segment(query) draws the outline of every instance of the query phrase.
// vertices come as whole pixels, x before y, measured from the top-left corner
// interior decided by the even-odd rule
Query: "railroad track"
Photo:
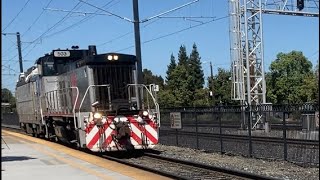
[[[195,162],[176,159],[159,155],[160,152],[152,150],[146,151],[145,152],[139,151],[133,154],[123,153],[125,152],[103,154],[95,153],[84,150],[85,152],[93,154],[106,159],[114,161],[134,167],[158,174],[175,179],[225,179],[237,179],[241,180],[248,179],[253,179],[270,180],[275,178],[271,178],[263,176],[240,171],[232,170],[220,167],[212,166]],[[17,132],[24,134],[18,126],[2,125],[2,128],[12,131]]]
[[[124,164],[148,171],[162,175],[168,177],[175,179],[183,180],[192,179],[221,179],[225,180],[229,179],[236,180],[255,179],[264,180],[271,180],[276,179],[259,175],[241,171],[233,170],[225,168],[213,166],[195,162],[176,159],[159,155],[152,153],[148,152],[144,152],[143,154],[134,158],[125,158],[125,159],[107,155],[102,155],[104,158],[118,162]]]

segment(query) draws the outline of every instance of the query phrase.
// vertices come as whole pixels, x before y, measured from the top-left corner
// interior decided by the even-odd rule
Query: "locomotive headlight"
[[[112,55],[108,55],[107,59],[110,60],[112,60],[113,59]]]
[[[147,111],[143,111],[143,116],[148,116],[148,112]]]
[[[116,55],[114,55],[113,58],[114,60],[118,60],[119,57]]]
[[[101,119],[102,118],[102,114],[98,113],[94,113],[94,118],[97,119]]]

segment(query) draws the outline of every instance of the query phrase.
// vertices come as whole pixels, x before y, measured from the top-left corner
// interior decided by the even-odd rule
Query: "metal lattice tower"
[[[319,17],[319,0],[238,0],[229,0],[230,32],[230,50],[232,65],[232,82],[233,86],[232,91],[232,99],[241,101],[243,103],[241,104],[254,105],[266,104],[266,86],[264,68],[263,39],[263,26],[262,13],[281,15],[301,16],[310,17]],[[260,114],[253,115],[254,129],[261,118]],[[298,1],[304,5],[298,7]]]

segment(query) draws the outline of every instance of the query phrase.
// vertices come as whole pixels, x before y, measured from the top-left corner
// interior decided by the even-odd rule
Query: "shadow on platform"
[[[16,161],[24,161],[24,160],[37,159],[35,158],[24,156],[2,156],[1,158],[1,162]]]

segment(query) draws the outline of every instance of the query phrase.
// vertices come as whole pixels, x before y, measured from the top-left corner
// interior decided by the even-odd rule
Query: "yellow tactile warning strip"
[[[107,179],[110,180],[115,179],[111,177],[99,172],[92,169],[89,169],[84,166],[74,162],[74,161],[66,159],[60,156],[46,150],[45,150],[34,144],[27,144],[30,146],[34,149],[44,154],[48,155],[57,159],[71,166],[86,172],[93,175],[97,176],[103,179]]]
[[[34,142],[38,144],[44,145],[53,149],[64,153],[87,162],[106,169],[128,176],[132,178],[142,180],[146,179],[159,180],[164,180],[170,178],[165,177],[145,171],[132,167],[115,162],[92,155],[66,147],[65,146],[53,143],[40,139],[35,138],[25,135],[13,132],[2,130],[2,133],[11,135],[18,138],[29,141]],[[79,169],[86,171],[87,173],[95,175],[103,179],[115,179],[106,175],[93,170],[88,169],[81,165],[57,155],[50,152],[35,145],[29,144],[35,149],[53,157],[70,165]]]

